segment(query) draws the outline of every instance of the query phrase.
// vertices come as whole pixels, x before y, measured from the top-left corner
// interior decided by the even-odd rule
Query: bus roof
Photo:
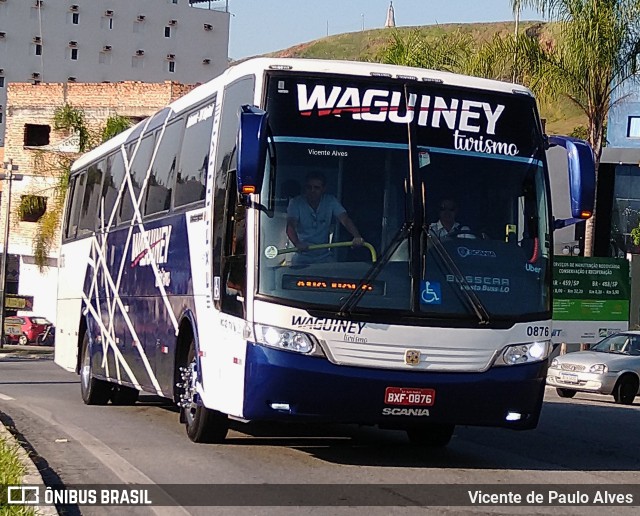
[[[375,75],[404,80],[409,79],[426,82],[434,81],[440,84],[512,94],[513,93],[534,96],[528,88],[517,84],[427,69],[386,64],[350,61],[291,58],[261,58],[248,59],[232,66],[218,76],[194,89],[157,112],[154,116],[168,108],[177,114],[196,105],[217,91],[224,85],[232,82],[240,77],[252,74],[260,74],[266,70],[278,70],[325,73],[368,77]],[[119,147],[126,142],[134,131],[139,132],[149,119],[148,118],[78,158],[72,166],[72,173]]]

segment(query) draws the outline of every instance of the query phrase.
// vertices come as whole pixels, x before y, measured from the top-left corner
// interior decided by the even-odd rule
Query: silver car
[[[578,392],[588,392],[609,395],[613,395],[616,403],[630,405],[638,393],[640,386],[640,331],[629,331],[612,335],[592,346],[589,350],[570,353],[554,358],[551,363],[547,376],[547,385],[555,386],[559,396],[565,398],[572,398]]]

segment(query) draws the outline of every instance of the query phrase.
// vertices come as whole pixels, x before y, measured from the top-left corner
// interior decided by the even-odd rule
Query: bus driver
[[[326,187],[326,179],[320,171],[312,171],[306,177],[304,193],[291,199],[287,209],[287,225],[286,232],[289,239],[298,250],[292,260],[292,265],[305,265],[332,261],[333,255],[330,249],[309,250],[309,245],[328,244],[331,226],[334,219],[338,220],[353,237],[352,246],[362,246],[365,242],[356,226],[347,214],[345,209],[333,195],[325,193]]]

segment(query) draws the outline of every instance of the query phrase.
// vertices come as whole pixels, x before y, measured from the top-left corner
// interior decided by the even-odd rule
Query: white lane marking
[[[14,400],[14,398],[4,394],[0,393],[0,400],[9,401]]]
[[[69,423],[62,425],[54,418],[52,412],[32,406],[27,408],[31,412],[46,421],[50,426],[58,428],[61,432],[65,433],[81,445],[117,476],[121,479],[124,484],[156,484],[153,480],[107,445],[83,429]],[[157,516],[188,516],[190,513],[176,502],[176,506],[149,506],[150,511]],[[166,500],[173,500],[167,492]]]

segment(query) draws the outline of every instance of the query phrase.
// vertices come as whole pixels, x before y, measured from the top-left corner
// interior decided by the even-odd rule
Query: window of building
[[[0,112],[0,124],[4,123],[3,122],[3,114],[4,113]]]
[[[168,61],[168,71],[171,73],[175,73],[175,62],[173,61]]]
[[[78,49],[76,48],[71,48],[70,51],[70,59],[73,60],[78,60]]]
[[[5,78],[1,76],[0,77],[0,87],[4,87]]]
[[[79,24],[79,13],[74,12],[73,14],[72,12],[72,24]]]
[[[35,44],[35,55],[39,56],[42,55],[42,44]]]
[[[640,116],[629,116],[628,119],[627,137],[632,138],[640,138]]]
[[[24,146],[31,147],[48,145],[50,142],[50,134],[51,128],[49,125],[31,124],[25,124],[24,133]]]
[[[24,222],[37,222],[43,216],[46,211],[47,205],[47,197],[34,195],[21,195],[20,212],[20,219]]]
[[[174,4],[178,4],[179,2],[179,0],[172,0],[173,5]]]
[[[166,38],[170,38],[171,36],[171,28],[170,26],[166,26],[164,29],[164,35]]]

